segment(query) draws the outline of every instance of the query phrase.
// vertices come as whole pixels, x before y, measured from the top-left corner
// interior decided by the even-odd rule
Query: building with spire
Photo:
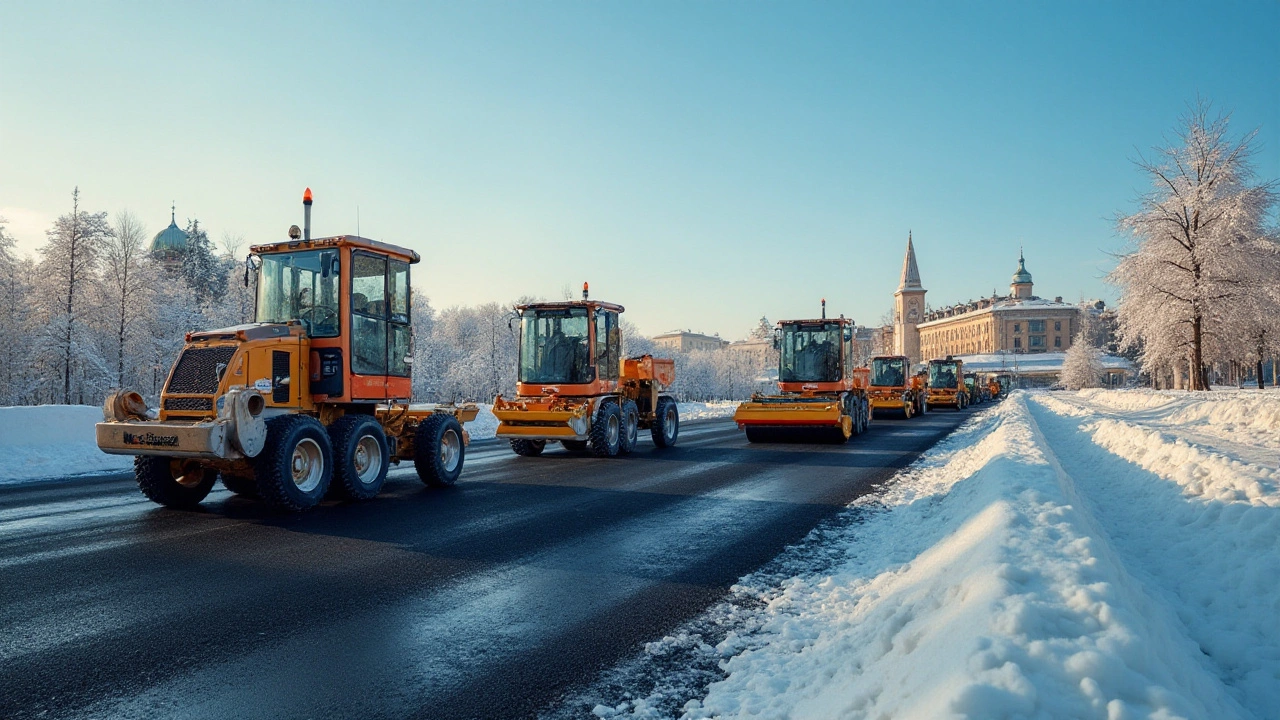
[[[1024,254],[1020,251],[1017,269],[1011,276],[1008,296],[993,296],[932,310],[925,314],[917,329],[923,359],[941,358],[950,355],[975,355],[995,353],[1030,353],[1065,352],[1070,346],[1080,327],[1081,306],[1063,302],[1060,296],[1051,300],[1035,296],[1032,274],[1027,270]]]
[[[176,205],[171,207],[171,223],[165,228],[155,235],[149,249],[151,256],[164,263],[179,263],[187,250],[188,238],[187,233],[176,225]]]
[[[914,248],[912,235],[910,230],[899,285],[895,293],[893,340],[894,354],[907,356],[912,364],[922,361],[921,337],[917,326],[922,321],[925,311],[925,290],[922,285]]]

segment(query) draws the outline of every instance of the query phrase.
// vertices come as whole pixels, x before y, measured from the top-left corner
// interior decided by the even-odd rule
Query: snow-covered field
[[[1280,392],[1211,392],[1086,391],[1079,393],[1013,393],[1005,402],[978,415],[897,478],[883,494],[857,505],[784,555],[770,572],[743,579],[731,600],[710,612],[702,627],[721,625],[714,647],[689,630],[649,645],[650,656],[677,653],[719,663],[719,677],[699,699],[689,700],[688,684],[660,680],[650,696],[595,707],[597,716],[823,718],[1276,718],[1280,709]]]
[[[86,406],[50,405],[33,407],[0,407],[0,484],[10,484],[54,477],[119,472],[132,469],[132,457],[104,454],[97,448],[94,425],[102,420],[102,408]]]

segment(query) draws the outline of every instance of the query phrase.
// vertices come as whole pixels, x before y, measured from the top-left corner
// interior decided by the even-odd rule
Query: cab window
[[[596,325],[595,330],[596,348],[595,352],[599,377],[606,380],[618,380],[620,373],[619,351],[620,345],[620,331],[617,314],[611,311],[600,309],[596,309],[595,314]]]
[[[411,347],[408,264],[369,253],[355,252],[352,258],[351,304],[352,330],[351,347],[353,372],[360,374],[408,376]]]

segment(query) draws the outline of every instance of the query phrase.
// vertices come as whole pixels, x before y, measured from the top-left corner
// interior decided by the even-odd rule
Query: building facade
[[[971,355],[1003,352],[1026,353],[1066,352],[1080,328],[1080,307],[1062,301],[1061,296],[1049,301],[1034,295],[1032,277],[1025,267],[1025,259],[1020,255],[1018,269],[1013,275],[1008,296],[996,296],[960,304],[929,312],[916,327],[923,359],[941,358],[950,355]]]
[[[696,350],[719,350],[729,345],[729,343],[717,336],[711,336],[690,331],[676,331],[654,336],[653,341],[657,346],[677,352],[690,352]]]

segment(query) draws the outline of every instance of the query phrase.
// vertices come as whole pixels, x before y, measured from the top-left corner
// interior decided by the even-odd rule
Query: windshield
[[[872,376],[871,385],[885,387],[900,387],[905,385],[906,371],[906,361],[900,357],[891,359],[872,359]]]
[[[782,331],[780,354],[779,380],[783,382],[837,382],[841,380],[840,358],[842,332],[839,323],[813,323],[809,324],[785,325]]]
[[[545,308],[526,310],[521,321],[521,335],[519,381],[525,383],[554,384],[564,383],[573,384],[590,382],[595,379],[590,367],[587,308]]]
[[[336,337],[339,333],[338,296],[338,255],[336,250],[315,250],[300,252],[262,255],[259,272],[256,318],[258,322],[285,322],[296,319],[303,323],[310,337]]]
[[[928,386],[931,388],[957,388],[956,366],[951,363],[930,363],[928,371]]]

